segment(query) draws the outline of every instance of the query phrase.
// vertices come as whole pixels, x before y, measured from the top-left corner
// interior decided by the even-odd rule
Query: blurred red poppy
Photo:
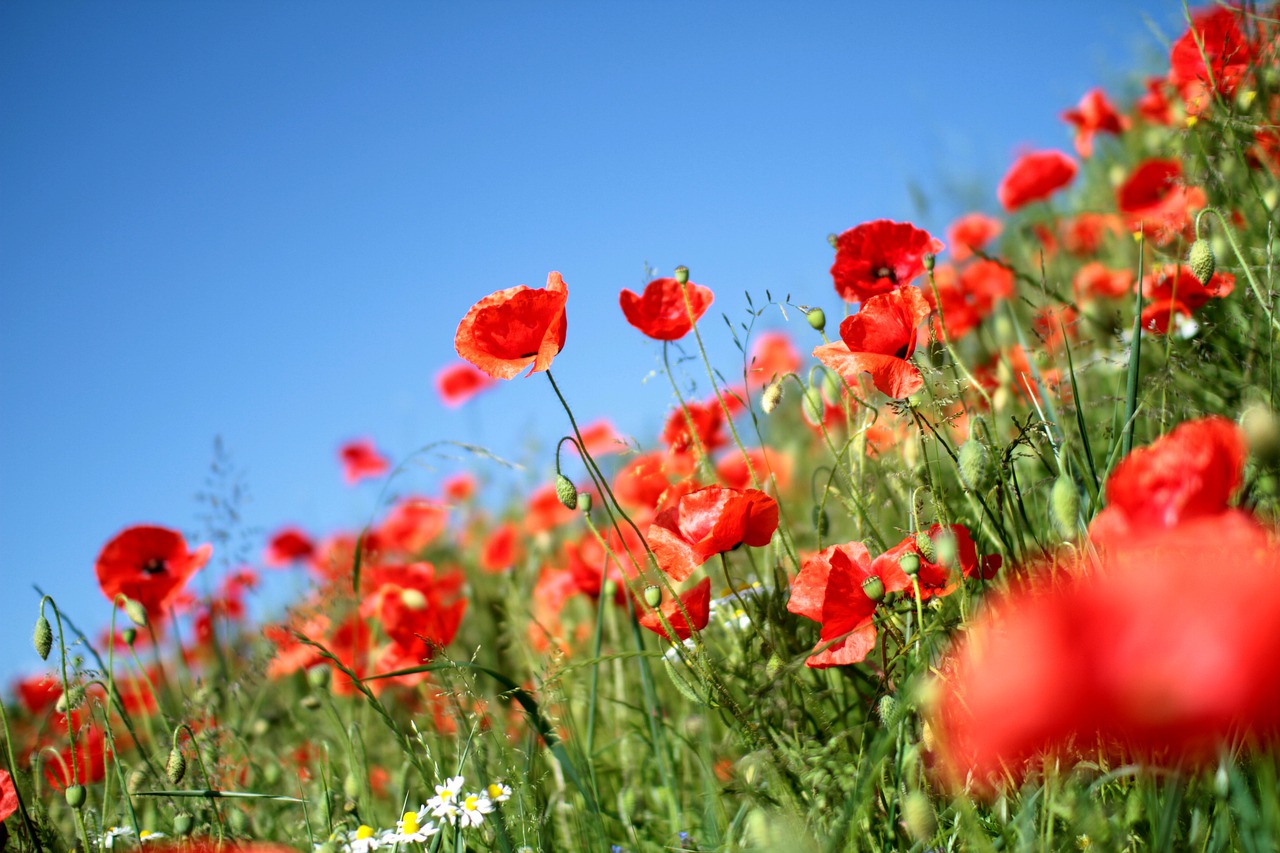
[[[268,542],[264,552],[263,560],[266,565],[272,567],[286,566],[296,561],[304,561],[310,559],[314,552],[314,544],[309,535],[299,528],[290,526],[281,528],[274,533]]]
[[[345,480],[348,485],[355,484],[363,479],[379,477],[389,469],[389,462],[376,448],[370,439],[357,439],[344,444],[340,449],[339,454]]]
[[[102,549],[95,566],[98,581],[103,594],[112,601],[121,594],[142,604],[151,618],[161,618],[172,600],[191,576],[205,565],[211,555],[212,545],[202,545],[190,552],[182,534],[169,528],[142,525],[128,528],[113,537]]]
[[[906,397],[923,387],[923,380],[918,369],[907,360],[914,353],[917,339],[916,328],[932,309],[918,288],[904,287],[890,293],[868,299],[856,315],[844,318],[840,326],[840,342],[818,345],[812,354],[850,382],[857,382],[861,373],[870,373],[875,387],[890,397],[901,398]]]
[[[997,194],[1001,204],[1007,211],[1012,212],[1028,204],[1046,199],[1055,192],[1069,184],[1077,173],[1077,164],[1073,159],[1060,151],[1047,150],[1024,154],[1015,161],[1000,183]]]
[[[591,456],[598,456],[621,452],[626,446],[624,441],[607,419],[602,419],[581,427],[581,437],[587,451]]]
[[[1119,114],[1101,88],[1094,88],[1084,95],[1076,108],[1063,113],[1062,118],[1076,127],[1075,146],[1078,154],[1083,158],[1091,157],[1093,149],[1093,138],[1099,131],[1118,135],[1126,131],[1129,126],[1128,118]]]
[[[1149,158],[1143,162],[1117,190],[1117,208],[1125,217],[1127,226],[1134,231],[1140,230],[1149,239],[1162,246],[1180,237],[1189,238],[1192,226],[1192,213],[1206,205],[1205,192],[1198,187],[1187,187],[1183,182],[1182,164],[1178,159]]]
[[[709,621],[710,605],[710,578],[705,578],[690,589],[680,594],[679,599],[667,598],[656,611],[643,612],[638,621],[642,626],[673,642],[691,638],[693,631],[702,631]],[[658,614],[659,610],[666,619],[672,630],[677,635],[675,640],[667,633]]]
[[[4,770],[0,770],[0,822],[2,822],[18,810],[18,798],[16,790],[9,773]]]
[[[103,730],[95,725],[90,725],[80,731],[75,744],[75,767],[73,776],[72,748],[68,745],[58,752],[56,757],[44,758],[44,770],[46,781],[56,789],[63,790],[72,784],[89,785],[104,779],[107,758],[112,754],[108,748]]]
[[[482,569],[488,572],[495,573],[505,572],[523,559],[523,549],[519,540],[519,532],[514,523],[510,521],[504,521],[486,537],[482,548],[479,562]]]
[[[448,508],[433,500],[425,497],[409,495],[398,499],[377,530],[377,541],[383,553],[394,553],[415,558],[446,529],[449,513]]]
[[[441,369],[436,375],[435,380],[436,389],[442,402],[450,408],[457,408],[481,392],[495,384],[496,380],[467,362],[459,362]]]
[[[1129,270],[1111,270],[1099,261],[1091,261],[1078,269],[1073,280],[1073,287],[1078,298],[1101,297],[1113,299],[1124,297],[1133,294],[1134,274]]]
[[[1135,104],[1136,112],[1146,121],[1156,125],[1168,126],[1172,124],[1174,119],[1172,107],[1165,93],[1168,83],[1167,78],[1157,77],[1151,77],[1146,80],[1146,92],[1138,98]]]
[[[677,408],[669,415],[663,430],[662,439],[672,454],[692,454],[696,452],[696,444],[700,443],[703,451],[710,453],[729,442],[724,430],[724,412],[718,401],[712,400],[705,403],[689,401],[684,408]],[[690,432],[690,420],[692,421],[694,433]],[[697,437],[696,443],[692,435]]]
[[[797,371],[801,365],[801,359],[790,337],[785,333],[778,331],[765,331],[754,340],[748,364],[747,383],[749,387],[757,387],[765,385],[776,377]]]
[[[951,248],[951,258],[958,263],[973,256],[975,249],[982,250],[1001,233],[1003,225],[999,219],[979,212],[973,212],[963,215],[955,220],[948,229],[947,235]]]
[[[831,269],[837,293],[847,302],[862,302],[873,296],[887,293],[908,284],[925,271],[923,258],[927,254],[938,254],[945,248],[943,243],[910,223],[900,223],[887,220],[876,220],[853,227],[840,234],[837,240],[835,261]]]
[[[1221,7],[1215,7],[1194,13],[1189,29],[1171,46],[1169,82],[1178,89],[1190,115],[1199,115],[1208,105],[1214,92],[1229,97],[1233,95],[1255,58],[1256,50],[1240,29],[1240,10]]]
[[[647,538],[660,568],[676,581],[684,581],[700,566],[717,554],[731,550],[742,544],[756,547],[768,545],[778,525],[778,505],[774,499],[756,489],[740,490],[713,486],[697,490],[681,497],[675,505],[659,513],[650,527]]]
[[[958,276],[950,265],[939,265],[935,270],[934,285],[923,289],[923,295],[934,313],[930,323],[934,337],[939,340],[959,340],[991,314],[998,300],[1011,298],[1014,292],[1015,279],[1011,270],[995,261],[980,260],[966,265]]]
[[[832,545],[806,561],[792,583],[787,609],[821,624],[818,646],[805,662],[807,666],[817,669],[861,662],[874,648],[878,634],[872,619],[880,599],[869,597],[864,586],[871,578],[879,578],[880,595],[909,587],[909,580],[900,570],[883,575],[885,566],[874,566],[867,549],[861,542]]]
[[[1142,328],[1162,334],[1167,333],[1174,314],[1189,316],[1215,298],[1222,298],[1233,292],[1235,280],[1231,273],[1214,273],[1206,284],[1202,284],[1189,267],[1180,264],[1163,266],[1144,276],[1142,283],[1143,294],[1150,302],[1144,309],[1142,315]]]
[[[1095,255],[1099,252],[1107,235],[1120,235],[1124,233],[1123,225],[1118,215],[1111,213],[1082,212],[1067,220],[1063,226],[1063,245],[1066,250],[1076,256],[1087,257]]]
[[[492,377],[503,379],[515,378],[528,366],[530,374],[548,370],[555,355],[560,352],[565,342],[567,327],[565,309],[568,289],[559,272],[549,272],[546,288],[535,289],[520,285],[491,294],[472,306],[460,323],[455,336],[455,348],[459,355]]]
[[[689,332],[713,302],[714,296],[711,290],[690,282],[686,284],[688,296],[687,305],[685,291],[675,278],[660,278],[649,281],[641,296],[628,289],[622,289],[619,299],[621,308],[628,322],[647,336],[658,340],[669,341],[678,340]]]

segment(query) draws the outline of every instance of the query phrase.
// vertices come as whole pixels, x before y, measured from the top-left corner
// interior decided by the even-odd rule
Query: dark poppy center
[[[894,352],[894,357],[905,360],[908,354],[908,351],[910,347],[910,341]]]
[[[896,272],[891,268],[887,266],[882,266],[877,269],[876,274],[878,278],[888,278],[892,283],[897,284]]]
[[[141,570],[144,575],[153,576],[163,574],[167,571],[167,566],[166,561],[160,558],[154,558],[149,560],[142,566]]]

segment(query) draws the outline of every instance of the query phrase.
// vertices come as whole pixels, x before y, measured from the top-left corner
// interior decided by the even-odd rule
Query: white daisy
[[[484,816],[494,811],[494,805],[486,795],[475,793],[470,793],[459,803],[458,820],[463,827],[474,827],[483,824]]]
[[[126,826],[111,826],[102,835],[102,843],[105,848],[112,849],[115,839],[120,838],[128,839],[135,834],[134,828]]]
[[[419,810],[406,812],[401,819],[397,822],[396,831],[387,835],[386,840],[390,843],[401,843],[422,842],[431,836],[439,832],[439,828],[433,823],[427,820],[429,812],[426,806],[422,806]]]
[[[386,832],[380,832],[369,826],[361,824],[356,830],[349,832],[346,839],[347,848],[353,853],[367,853],[380,847],[385,843]]]
[[[495,782],[488,785],[484,792],[493,803],[501,803],[509,800],[512,794],[511,788],[505,784],[500,782]]]

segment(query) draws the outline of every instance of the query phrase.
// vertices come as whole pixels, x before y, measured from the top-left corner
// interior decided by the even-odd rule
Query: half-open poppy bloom
[[[709,620],[711,578],[704,579],[688,590],[680,594],[678,599],[668,597],[657,610],[651,610],[642,614],[638,620],[642,626],[673,642],[689,639],[694,631],[704,630]],[[659,611],[677,636],[673,639],[665,629],[659,616]]]
[[[716,554],[729,551],[743,544],[754,547],[767,546],[778,526],[779,512],[776,500],[756,489],[732,489],[713,486],[697,490],[685,495],[673,506],[659,513],[650,527],[647,538],[660,568],[674,580],[683,581]]]
[[[628,289],[622,289],[619,299],[621,308],[628,322],[649,337],[658,340],[669,341],[678,340],[689,332],[713,302],[714,296],[710,289],[689,282],[683,286],[674,278],[660,278],[649,281],[641,296]],[[689,298],[686,304],[685,288]]]
[[[1182,163],[1176,158],[1149,158],[1143,162],[1117,190],[1117,206],[1132,231],[1140,230],[1149,239],[1162,246],[1180,237],[1189,238],[1192,226],[1192,213],[1206,205],[1207,200],[1204,191],[1198,187],[1187,187],[1183,182]]]
[[[1000,183],[997,193],[1000,202],[1007,211],[1013,212],[1031,203],[1043,200],[1067,185],[1074,179],[1078,167],[1073,159],[1060,151],[1048,150],[1024,154],[1015,161]]]
[[[945,248],[943,243],[910,223],[900,223],[887,220],[877,220],[861,224],[840,234],[837,240],[835,261],[831,269],[837,293],[847,302],[862,302],[873,296],[886,293],[908,284],[925,271],[923,258],[927,254],[937,254]]]
[[[821,624],[818,646],[805,662],[808,667],[818,668],[859,663],[875,648],[877,631],[873,622],[875,610],[885,593],[902,590],[910,585],[909,579],[893,562],[891,571],[886,571],[888,564],[874,565],[866,546],[858,541],[831,546],[806,561],[792,583],[787,609]],[[876,597],[867,595],[867,583],[879,586]]]
[[[931,308],[918,288],[904,287],[889,293],[867,299],[857,314],[845,318],[840,325],[840,341],[817,346],[812,353],[825,365],[838,373],[851,383],[859,381],[861,372],[870,373],[875,387],[890,397],[905,398],[924,386],[919,369],[907,360],[914,353],[917,339],[916,326],[931,313]]]
[[[946,527],[936,524],[929,526],[927,533],[934,546],[934,559],[928,559],[921,551],[915,535],[908,535],[897,545],[884,552],[873,561],[872,569],[886,581],[887,588],[905,590],[914,597],[913,585],[900,567],[900,559],[907,554],[916,555],[919,560],[918,579],[921,601],[947,595],[954,591],[958,579],[980,577],[987,580],[993,578],[1003,562],[1000,555],[988,555],[980,559],[975,545],[966,527],[957,524]],[[955,557],[953,563],[942,564],[942,550],[939,544],[946,537],[952,537]]]
[[[1203,285],[1187,265],[1178,264],[1163,266],[1144,276],[1142,284],[1143,294],[1149,301],[1142,311],[1142,328],[1162,334],[1166,334],[1175,314],[1187,317],[1215,298],[1224,298],[1233,291],[1235,280],[1231,273],[1217,272]]]
[[[1063,757],[1068,768],[1077,749],[1086,760],[1104,759],[1116,765],[1138,761],[1182,768],[1216,761],[1221,750],[1273,739],[1280,730],[1280,682],[1273,674],[1280,648],[1280,555],[1260,527],[1240,514],[1205,517],[1132,541],[1132,547],[1104,554],[1099,568],[1084,556],[1057,563],[1055,581],[1049,574],[994,602],[974,622],[962,641],[942,663],[929,724],[937,739],[941,770],[954,786],[988,791],[1009,775],[1016,785],[1042,754]]]
[[[975,249],[982,250],[1001,233],[1003,225],[999,219],[979,212],[971,212],[958,217],[948,228],[947,235],[951,250],[952,259],[959,262],[972,257]]]
[[[1183,423],[1147,446],[1135,449],[1118,464],[1106,483],[1107,506],[1094,517],[1089,530],[1090,538],[1100,546],[1122,546],[1134,533],[1172,528],[1189,519],[1228,512],[1230,499],[1242,484],[1247,445],[1242,430],[1233,422],[1217,415]]]
[[[367,439],[359,439],[344,444],[340,449],[339,454],[346,483],[352,485],[364,479],[379,477],[389,469],[389,462],[377,449],[373,442]]]
[[[460,323],[455,336],[455,349],[459,355],[492,377],[503,379],[514,379],[528,366],[530,374],[548,370],[554,357],[563,348],[567,330],[566,314],[567,288],[560,274],[554,271],[549,273],[546,288],[538,289],[520,285],[490,294],[472,306]]]
[[[436,375],[435,380],[436,389],[441,400],[447,407],[457,408],[494,384],[496,380],[467,362],[460,362],[442,368]]]
[[[1194,13],[1189,29],[1171,46],[1169,80],[1179,91],[1190,115],[1197,115],[1207,108],[1215,92],[1231,98],[1256,55],[1255,48],[1241,31],[1239,10],[1220,7],[1215,7]]]
[[[299,527],[287,526],[276,531],[269,540],[264,551],[263,560],[267,566],[276,567],[287,566],[295,562],[309,560],[313,556],[315,548],[311,537]]]
[[[1119,135],[1129,128],[1128,118],[1119,114],[1100,88],[1094,88],[1084,95],[1076,108],[1063,113],[1062,118],[1076,127],[1075,146],[1078,154],[1083,158],[1091,157],[1093,149],[1093,138],[1099,131]]]
[[[172,529],[156,526],[141,525],[128,528],[119,533],[104,546],[94,566],[102,593],[111,601],[121,594],[142,604],[151,618],[163,617],[170,602],[181,590],[191,576],[205,565],[212,551],[211,544],[204,544],[190,552],[182,534]]]

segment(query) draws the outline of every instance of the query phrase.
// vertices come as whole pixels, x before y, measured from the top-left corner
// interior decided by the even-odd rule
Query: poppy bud
[[[829,528],[829,517],[826,511],[818,506],[814,506],[812,513],[813,524],[820,538],[827,535]]]
[[[361,786],[359,780],[354,773],[349,773],[344,777],[343,784],[343,793],[348,799],[353,800],[357,799],[360,793]]]
[[[576,509],[577,505],[577,491],[572,482],[562,474],[557,474],[555,480],[555,490],[558,498],[562,505],[571,510]]]
[[[1225,799],[1230,791],[1230,776],[1225,764],[1220,763],[1215,773],[1214,782],[1214,788],[1215,794],[1221,798]]]
[[[85,688],[80,685],[73,685],[69,691],[63,693],[58,699],[55,705],[55,710],[59,713],[65,714],[68,710],[77,708],[84,700],[86,693]]]
[[[922,530],[917,533],[915,539],[915,543],[921,557],[926,561],[931,563],[936,562],[937,554],[933,539],[930,536],[927,531]]]
[[[1264,464],[1271,465],[1280,460],[1280,421],[1267,405],[1259,402],[1247,407],[1241,414],[1240,424],[1250,451]]]
[[[146,627],[147,623],[147,614],[144,605],[136,599],[125,598],[124,609],[129,619],[138,627]]]
[[[271,723],[267,718],[260,717],[255,719],[251,725],[250,732],[256,737],[261,737],[267,734],[271,728]],[[276,766],[268,764],[268,768]]]
[[[194,826],[194,819],[192,815],[186,812],[180,812],[175,816],[172,827],[175,836],[184,837],[190,834]]]
[[[784,662],[776,653],[771,653],[766,663],[765,673],[768,678],[775,678],[782,667]]]
[[[270,785],[274,785],[278,783],[282,776],[282,771],[280,765],[275,763],[267,763],[263,769],[263,779],[266,784]]]
[[[761,400],[761,406],[765,414],[770,414],[777,406],[781,400],[783,395],[783,389],[781,380],[776,380],[767,385],[762,393]]]
[[[662,598],[662,591],[660,587],[651,584],[646,586],[644,590],[644,600],[649,607],[656,608],[661,604]]]
[[[592,507],[592,496],[588,493],[578,493],[577,498],[579,507],[583,513],[589,513]]]
[[[961,482],[968,490],[980,492],[985,491],[990,484],[992,475],[991,455],[985,445],[980,441],[971,438],[961,446],[958,455],[958,464]]]
[[[955,537],[948,529],[940,532],[935,542],[936,559],[934,562],[942,566],[952,566],[957,558],[957,545]]]
[[[42,613],[38,616],[33,635],[33,645],[41,659],[47,659],[50,653],[53,641],[53,632],[49,621]]]
[[[903,553],[898,559],[899,565],[903,572],[912,577],[918,574],[920,563],[920,556],[913,552],[908,551]]]
[[[1051,492],[1050,506],[1053,525],[1064,539],[1075,539],[1078,533],[1079,495],[1074,482],[1065,474],[1061,474],[1054,482]]]
[[[825,399],[833,401],[840,401],[841,393],[843,386],[843,381],[839,374],[834,371],[826,371],[824,376],[823,389]]]
[[[319,688],[324,688],[329,684],[331,676],[331,669],[327,666],[322,665],[320,666],[315,666],[307,670],[307,681],[312,687]]]
[[[126,645],[132,647],[136,641],[137,635],[137,630],[134,626],[129,626],[122,631],[122,638]]]
[[[826,323],[826,319],[824,310],[820,308],[812,308],[806,314],[806,318],[811,327],[817,331],[822,331],[825,327]]]
[[[408,609],[414,611],[421,611],[426,609],[428,605],[428,601],[426,596],[422,591],[412,588],[403,588],[400,593],[399,597],[403,605]]]
[[[171,784],[178,785],[185,776],[187,765],[186,760],[181,750],[176,747],[171,749],[166,765],[166,775]]]
[[[937,824],[935,812],[927,796],[921,791],[917,790],[908,793],[902,803],[902,811],[904,822],[912,839],[919,843],[927,842],[937,832]]]
[[[922,262],[926,271],[931,272],[935,269],[936,257],[934,253],[927,253],[922,256]]]
[[[689,277],[689,271],[687,267],[683,265],[675,267],[673,276],[679,284],[684,285],[688,283]]]
[[[883,581],[880,577],[873,575],[864,580],[862,584],[862,589],[867,598],[874,602],[879,602],[884,599],[885,589]],[[918,572],[918,557],[916,568]]]
[[[126,788],[129,792],[134,793],[143,789],[147,782],[147,774],[142,768],[135,768],[129,775],[126,780]]]
[[[236,809],[229,812],[228,817],[228,822],[233,833],[239,836],[246,836],[250,834],[252,826],[250,816],[243,810]]]
[[[83,807],[87,795],[84,786],[76,784],[68,787],[63,794],[68,805],[77,810]]]
[[[1216,262],[1213,251],[1208,241],[1204,239],[1196,239],[1191,246],[1188,255],[1188,263],[1193,273],[1202,285],[1207,285],[1215,272]]]
[[[307,694],[299,700],[300,705],[305,709],[311,711],[317,710],[321,705],[320,701],[315,695]]]
[[[820,390],[814,387],[810,387],[805,392],[802,403],[803,412],[807,420],[814,425],[821,425],[824,420],[824,403]]]
[[[881,697],[877,705],[877,713],[882,723],[888,725],[895,721],[899,708],[899,704],[896,698],[891,695],[887,694]]]
[[[834,233],[829,233],[827,236],[827,240],[830,246],[834,249],[838,249],[839,242],[838,241],[838,236]]]

